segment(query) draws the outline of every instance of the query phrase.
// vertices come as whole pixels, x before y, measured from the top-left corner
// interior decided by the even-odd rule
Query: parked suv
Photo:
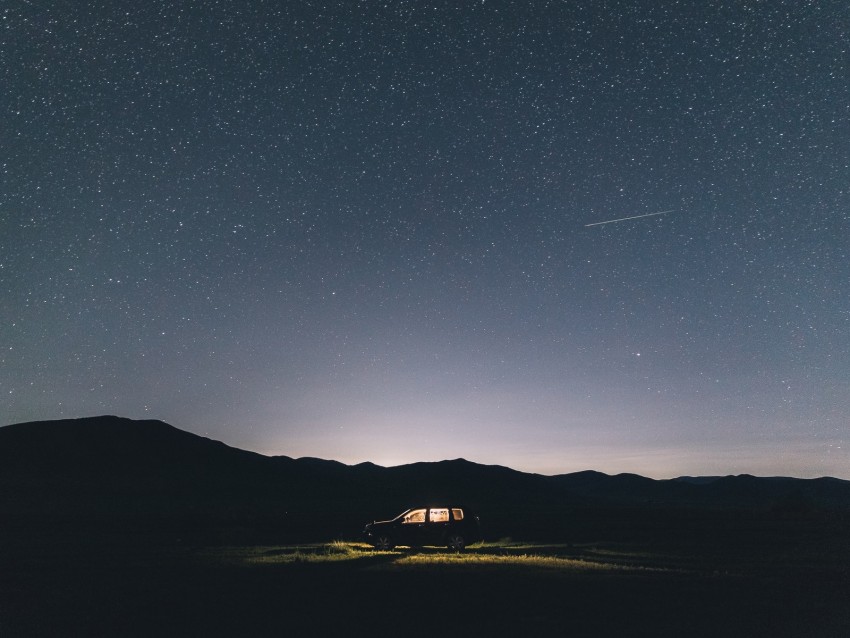
[[[433,546],[444,546],[454,551],[462,551],[467,545],[481,540],[479,520],[477,516],[471,516],[461,507],[432,506],[409,509],[391,520],[368,523],[363,532],[366,542],[381,550],[389,550],[398,545],[405,545],[410,547]]]

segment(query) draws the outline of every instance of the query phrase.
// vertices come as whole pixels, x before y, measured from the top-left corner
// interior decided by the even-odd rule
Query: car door
[[[427,509],[415,509],[408,512],[403,516],[399,529],[399,537],[396,542],[401,545],[418,546],[425,544],[426,530],[426,517]]]
[[[433,545],[444,545],[450,522],[449,508],[438,507],[440,508],[429,508],[428,513],[428,521],[425,532],[426,540],[424,544]]]

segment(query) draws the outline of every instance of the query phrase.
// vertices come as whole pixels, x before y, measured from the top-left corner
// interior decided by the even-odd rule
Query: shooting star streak
[[[586,227],[601,225],[635,219],[666,214],[674,211],[675,209],[668,210],[654,213],[645,214],[610,220],[588,224],[584,225]]]

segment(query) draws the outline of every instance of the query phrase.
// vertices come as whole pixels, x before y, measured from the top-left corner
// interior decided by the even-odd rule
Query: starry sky
[[[689,473],[850,477],[850,9],[844,0],[548,0],[354,1],[9,0],[0,14],[0,423],[104,414],[162,419],[180,428],[258,452],[390,465],[461,457],[550,475],[588,469],[666,478]]]

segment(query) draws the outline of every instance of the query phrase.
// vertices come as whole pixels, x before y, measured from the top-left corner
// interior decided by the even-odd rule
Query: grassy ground
[[[606,570],[627,571],[671,571],[672,568],[647,565],[658,557],[628,551],[574,546],[506,541],[497,543],[481,543],[471,546],[461,553],[447,551],[441,548],[419,548],[414,551],[403,547],[391,552],[381,552],[364,543],[336,541],[331,543],[298,545],[285,547],[245,547],[212,549],[202,553],[206,560],[233,565],[237,564],[261,566],[304,564],[347,563],[352,567],[389,572],[420,569],[456,570],[462,572],[487,570],[494,571],[514,569],[526,572],[543,571],[555,571],[565,573]]]
[[[781,546],[758,551],[745,547],[721,554],[698,547],[659,548],[606,543],[574,545],[526,544],[507,541],[475,545],[461,555],[434,549],[377,552],[365,544],[340,542],[313,545],[210,548],[132,549],[119,544],[29,546],[28,551],[0,554],[0,636],[256,636],[357,634],[379,636],[415,635],[632,636],[849,636],[850,628],[850,582],[847,544],[789,549]]]

